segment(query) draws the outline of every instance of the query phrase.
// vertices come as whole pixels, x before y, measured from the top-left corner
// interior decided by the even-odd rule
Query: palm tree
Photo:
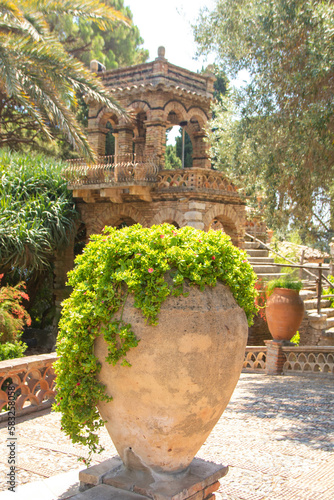
[[[97,78],[76,59],[67,53],[60,41],[51,33],[46,18],[51,13],[58,15],[67,14],[94,21],[103,29],[111,29],[114,22],[122,22],[128,24],[128,20],[118,11],[97,0],[65,0],[59,1],[37,0],[23,0],[19,2],[8,0],[0,0],[0,94],[14,101],[19,109],[30,115],[48,139],[52,140],[52,130],[61,131],[70,143],[85,156],[94,158],[94,153],[88,142],[84,132],[74,116],[78,105],[78,95],[85,95],[86,99],[93,100],[125,117],[125,111],[119,106]]]

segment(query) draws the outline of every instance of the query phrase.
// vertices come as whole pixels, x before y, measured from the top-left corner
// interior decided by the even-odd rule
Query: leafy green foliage
[[[168,145],[166,146],[165,157],[165,169],[181,169],[182,167],[182,163],[181,159],[177,156],[176,151],[176,145]]]
[[[1,150],[0,155],[0,269],[7,273],[13,273],[18,269],[25,272],[40,271],[50,267],[55,251],[67,245],[70,237],[74,230],[77,213],[73,203],[71,193],[67,190],[65,181],[60,174],[63,165],[42,156],[22,155]]]
[[[113,25],[113,29],[103,29],[91,20],[77,18],[72,15],[60,16],[51,13],[48,18],[52,32],[57,32],[62,43],[68,52],[80,60],[88,67],[91,60],[95,59],[105,65],[107,70],[119,67],[143,63],[148,57],[148,51],[139,47],[143,42],[138,27],[133,24],[118,23]],[[124,0],[104,0],[105,4],[119,12],[129,20],[132,21],[132,14],[129,7],[124,7]]]
[[[75,113],[78,108],[78,95],[83,95],[107,107],[124,116],[127,115],[100,82],[80,61],[68,53],[60,41],[51,31],[47,16],[51,14],[59,17],[67,15],[96,23],[100,29],[111,29],[116,21],[128,24],[128,20],[119,12],[102,2],[95,0],[70,0],[66,2],[39,0],[33,0],[16,2],[0,0],[0,100],[6,99],[15,102],[17,109],[10,108],[12,116],[17,116],[17,110],[22,110],[21,117],[30,116],[30,121],[35,122],[36,131],[42,132],[46,139],[52,140],[52,131],[62,132],[72,146],[86,156],[94,159],[94,153],[81,127],[75,117]],[[13,131],[10,126],[7,131],[2,130],[0,125],[0,146],[12,145]],[[26,127],[24,137],[31,134],[31,128],[27,132]],[[14,127],[15,132],[19,133],[21,127]]]
[[[333,41],[334,13],[333,3],[328,0],[218,0],[212,12],[204,11],[195,28],[195,34],[200,53],[214,52],[222,69],[231,77],[235,77],[241,69],[247,71],[248,83],[215,109],[216,120],[213,126],[216,130],[211,139],[215,146],[213,156],[216,160],[216,166],[235,176],[245,188],[245,195],[254,197],[260,193],[264,198],[264,208],[266,219],[270,227],[280,229],[295,227],[301,232],[304,241],[319,244],[319,240],[328,240],[333,234],[334,226],[333,195],[334,151],[333,76],[334,72]]]
[[[323,290],[323,295],[330,295],[334,294],[334,280],[334,276],[330,275],[327,277],[331,284],[332,282],[333,286],[333,287],[330,287]],[[330,300],[331,307],[334,308],[334,297],[331,297],[327,299]]]
[[[0,361],[4,361],[4,360],[20,358],[24,356],[24,353],[28,346],[21,341],[15,341],[13,342],[0,343]]]
[[[18,340],[25,325],[30,326],[31,320],[29,315],[22,304],[22,300],[29,300],[29,298],[25,291],[25,286],[22,282],[14,286],[1,286],[0,291],[0,343],[12,342]],[[0,273],[0,284],[4,275]]]
[[[63,302],[63,309],[57,345],[58,360],[55,365],[57,376],[57,410],[62,411],[62,428],[73,440],[89,446],[90,454],[100,450],[96,430],[103,425],[96,406],[99,401],[111,401],[110,397],[106,395],[104,386],[96,380],[101,367],[94,353],[94,341],[101,333],[108,344],[108,362],[114,364],[120,361],[126,366],[126,352],[139,343],[130,325],[123,322],[122,311],[128,294],[134,294],[135,305],[151,325],[157,324],[161,305],[168,295],[182,295],[185,279],[202,290],[207,286],[215,286],[218,280],[230,287],[232,294],[251,322],[255,311],[254,299],[256,293],[254,287],[256,276],[247,260],[246,253],[233,246],[228,236],[220,231],[210,231],[206,233],[187,226],[177,230],[174,226],[165,224],[147,229],[137,225],[120,229],[106,227],[101,235],[94,235],[82,254],[76,258],[76,267],[69,274],[68,284],[74,288],[71,296]],[[172,284],[165,280],[166,272],[172,279]],[[115,321],[114,314],[121,310],[120,318]]]
[[[271,295],[275,288],[284,288],[299,291],[301,290],[303,285],[301,281],[297,280],[296,280],[292,277],[288,275],[283,275],[278,278],[275,279],[268,282],[267,287],[267,298]]]

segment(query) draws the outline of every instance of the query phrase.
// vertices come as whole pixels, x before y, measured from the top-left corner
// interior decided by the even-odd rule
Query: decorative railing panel
[[[286,360],[283,366],[283,373],[292,373],[323,374],[334,375],[334,347],[330,346],[329,347],[323,346],[298,346],[294,347],[282,347]]]
[[[57,357],[55,353],[26,357],[10,360],[0,362],[0,421],[7,418],[8,411],[9,394],[11,400],[15,397],[15,412],[17,416],[44,408],[50,406],[54,399],[55,395],[55,374],[52,366]]]
[[[267,346],[247,346],[246,348],[245,357],[243,365],[243,371],[261,372],[265,372],[266,366]]]
[[[194,168],[190,168],[183,170],[166,170],[160,171],[157,177],[157,188],[162,191],[167,190],[181,190],[185,188],[195,190],[197,189],[223,192],[227,193],[236,194],[236,187],[227,179],[223,173],[214,171]]]
[[[90,185],[98,185],[102,184],[111,186],[132,185],[141,185],[156,182],[157,176],[159,168],[156,156],[140,156],[133,154],[120,154],[116,155],[102,156],[98,157],[95,163],[90,163],[82,159],[68,160],[68,166],[62,171],[62,175],[68,182],[70,187],[76,187]]]

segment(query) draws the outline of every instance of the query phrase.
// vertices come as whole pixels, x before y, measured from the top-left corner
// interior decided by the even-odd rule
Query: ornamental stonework
[[[242,247],[244,238],[245,207],[235,187],[223,173],[212,169],[205,129],[208,121],[211,117],[210,108],[213,97],[214,79],[213,74],[197,74],[169,63],[165,57],[164,47],[159,47],[157,58],[152,62],[129,67],[106,71],[94,60],[90,68],[99,75],[104,85],[111,91],[115,98],[129,113],[130,119],[119,118],[108,108],[89,102],[88,134],[90,142],[98,156],[95,164],[80,160],[70,161],[64,173],[77,204],[87,235],[100,232],[105,225],[120,227],[137,223],[147,226],[168,222],[178,227],[190,226],[207,231],[211,229],[222,230],[228,234],[235,245]],[[173,170],[165,170],[166,129],[178,124],[188,134],[192,144],[192,167]],[[113,139],[113,154],[106,155],[106,140],[111,134]]]

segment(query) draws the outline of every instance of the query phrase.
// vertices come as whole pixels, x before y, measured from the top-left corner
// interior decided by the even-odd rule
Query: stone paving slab
[[[334,396],[334,380],[320,378],[291,376],[272,376],[244,373],[241,378],[226,410],[206,442],[198,452],[197,457],[229,466],[229,473],[222,479],[219,491],[220,500],[334,500],[334,427],[333,418]],[[81,467],[77,460],[79,455],[87,456],[85,449],[79,445],[74,445],[60,430],[60,415],[46,411],[41,414],[35,414],[17,420],[18,456],[18,480],[23,493],[24,483],[44,483],[48,478]],[[0,500],[21,500],[18,496],[6,491],[6,475],[8,471],[6,448],[7,429],[4,422],[0,428]],[[101,429],[100,434],[102,443],[106,448],[102,455],[94,455],[92,464],[98,464],[115,455],[116,451],[105,430]],[[47,496],[36,495],[33,500],[48,500]],[[22,500],[30,500],[25,495]],[[29,484],[32,492],[35,487]]]

